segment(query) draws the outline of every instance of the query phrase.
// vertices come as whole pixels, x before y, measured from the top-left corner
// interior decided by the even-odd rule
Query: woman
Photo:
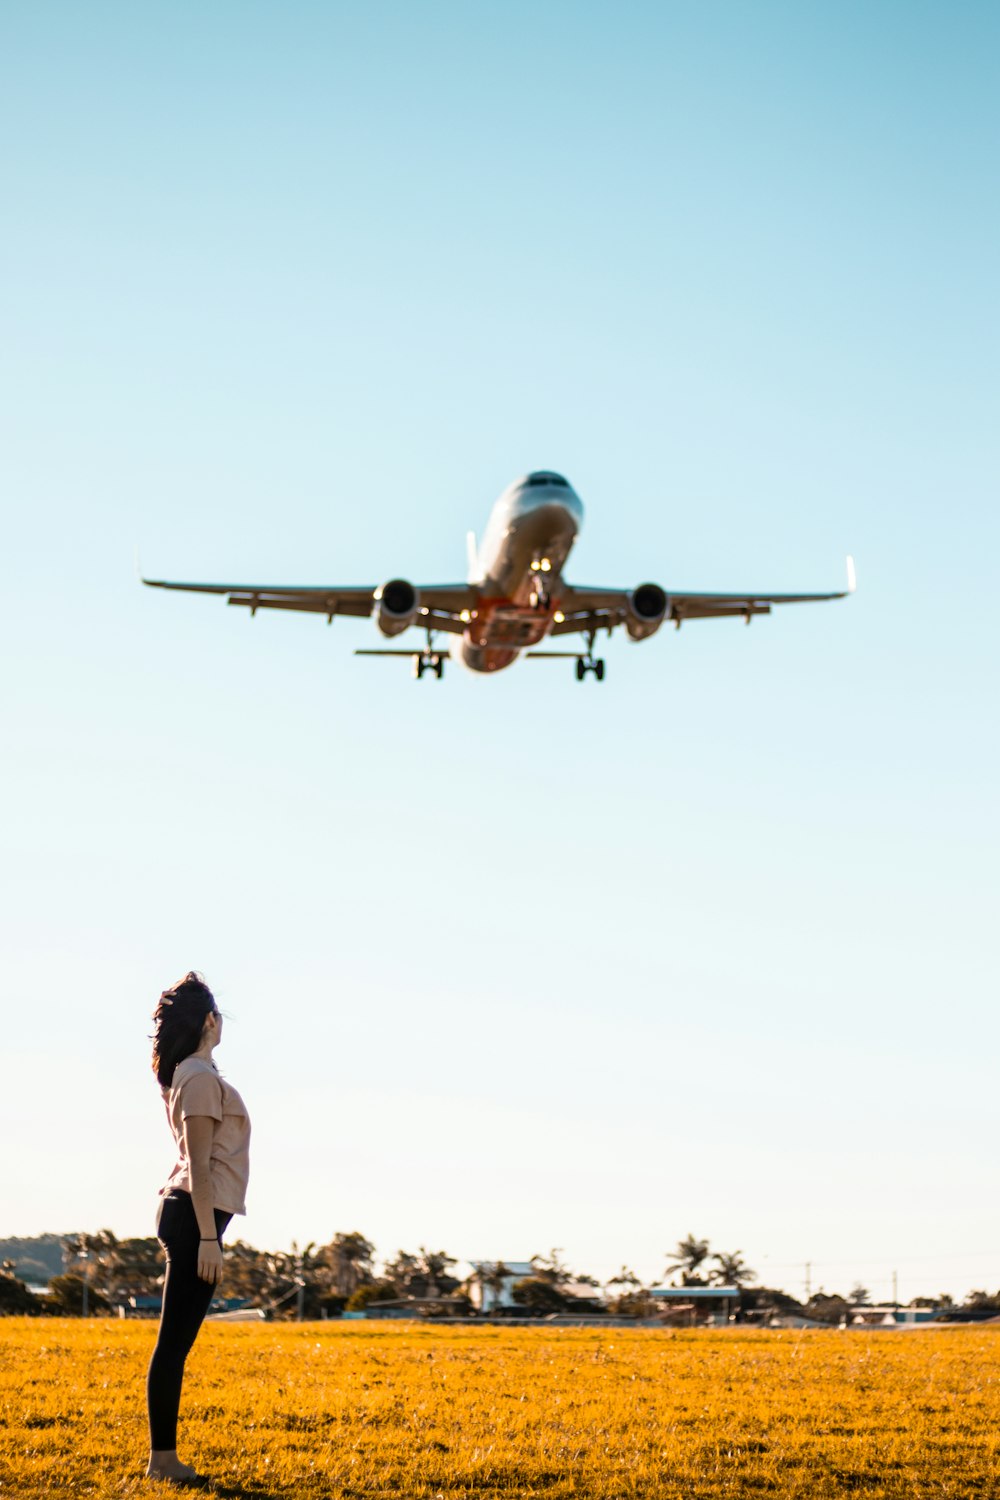
[[[177,1149],[177,1161],[162,1191],[156,1231],[167,1256],[158,1340],[148,1369],[147,1388],[151,1451],[146,1477],[188,1484],[201,1482],[195,1470],[179,1461],[176,1449],[176,1432],[184,1363],[207,1311],[222,1270],[222,1235],[233,1214],[244,1214],[249,1167],[250,1124],[242,1097],[219,1074],[211,1057],[222,1036],[222,1018],[209,988],[198,974],[190,971],[181,982],[162,993],[154,1014],[153,1063]]]

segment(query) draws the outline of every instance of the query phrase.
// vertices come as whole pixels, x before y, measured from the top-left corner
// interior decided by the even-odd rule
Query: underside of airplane
[[[687,620],[740,616],[748,625],[754,616],[768,614],[775,605],[843,598],[855,589],[853,561],[848,559],[848,587],[840,592],[787,594],[736,593],[726,594],[670,590],[650,581],[628,589],[578,586],[565,581],[564,569],[583,520],[583,504],[567,480],[553,471],[534,471],[508,487],[496,502],[480,544],[469,533],[469,572],[465,583],[420,585],[399,577],[378,585],[275,586],[176,582],[143,578],[152,587],[225,595],[229,604],[247,608],[253,616],[260,609],[292,610],[324,616],[329,624],[336,615],[374,618],[382,637],[394,639],[413,627],[425,633],[420,646],[358,649],[356,655],[410,658],[415,677],[443,676],[445,661],[450,659],[477,673],[495,673],[520,658],[572,660],[577,680],[605,678],[605,661],[594,654],[598,635],[622,627],[634,642],[649,638],[668,621],[678,628]],[[535,650],[547,638],[581,635],[584,645],[576,650]],[[447,636],[447,645],[438,645],[436,637]]]

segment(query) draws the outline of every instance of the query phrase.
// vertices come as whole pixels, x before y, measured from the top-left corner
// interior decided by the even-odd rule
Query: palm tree
[[[428,1296],[435,1297],[440,1294],[440,1284],[442,1280],[450,1280],[454,1286],[454,1279],[447,1276],[448,1267],[456,1264],[455,1259],[442,1250],[437,1252],[431,1252],[421,1245],[419,1251],[421,1269],[426,1279]]]
[[[386,1262],[383,1271],[384,1278],[393,1284],[397,1298],[412,1295],[415,1281],[421,1276],[421,1265],[418,1257],[400,1248],[393,1260]]]
[[[259,1298],[266,1312],[271,1315],[295,1299],[296,1316],[300,1322],[305,1317],[307,1298],[314,1311],[318,1308],[318,1300],[328,1289],[330,1273],[326,1263],[325,1250],[316,1251],[315,1241],[300,1249],[296,1241],[292,1241],[289,1251],[267,1252],[260,1256],[261,1267],[265,1274]],[[257,1254],[251,1247],[239,1245],[233,1247],[240,1255],[245,1267],[247,1260]]]
[[[681,1273],[682,1285],[692,1284],[697,1278],[697,1272],[711,1253],[708,1239],[699,1239],[690,1233],[685,1239],[679,1241],[667,1264],[665,1275]]]
[[[93,1285],[113,1304],[125,1302],[130,1296],[155,1291],[162,1280],[163,1268],[161,1247],[155,1238],[131,1238],[120,1240],[108,1229],[102,1229],[90,1241],[94,1259]]]
[[[242,1241],[237,1241],[226,1246],[226,1267],[225,1274],[227,1291],[233,1296],[248,1298],[257,1306],[267,1307],[282,1288],[288,1287],[287,1277],[280,1273],[271,1255],[258,1250]]]
[[[362,1284],[371,1279],[372,1258],[376,1247],[359,1232],[355,1231],[348,1233],[337,1233],[329,1246],[325,1248],[325,1255],[332,1272],[334,1287],[337,1294],[348,1297]]]
[[[607,1287],[635,1288],[641,1285],[640,1280],[631,1269],[623,1265],[618,1273],[606,1283]]]
[[[756,1273],[743,1261],[742,1252],[738,1250],[732,1253],[716,1252],[713,1257],[716,1263],[715,1269],[710,1273],[711,1278],[721,1285],[740,1286],[756,1280]]]
[[[574,1279],[566,1264],[560,1260],[561,1248],[553,1248],[547,1258],[536,1254],[531,1257],[532,1274],[535,1278],[546,1281],[558,1286]]]

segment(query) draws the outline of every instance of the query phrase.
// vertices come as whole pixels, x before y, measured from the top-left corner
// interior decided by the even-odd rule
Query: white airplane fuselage
[[[583,520],[583,505],[573,488],[560,475],[538,472],[527,476],[506,488],[494,506],[478,549],[478,577],[474,581],[481,592],[463,635],[452,639],[452,657],[471,670],[483,673],[497,672],[513,663],[521,650],[537,645],[551,629],[559,611],[563,570]]]

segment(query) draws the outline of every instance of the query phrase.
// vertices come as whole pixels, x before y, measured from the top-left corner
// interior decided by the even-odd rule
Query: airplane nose
[[[524,516],[542,511],[571,517],[578,527],[582,521],[583,515],[582,503],[574,491],[567,486],[558,488],[534,485],[521,487],[515,499],[515,513]]]

